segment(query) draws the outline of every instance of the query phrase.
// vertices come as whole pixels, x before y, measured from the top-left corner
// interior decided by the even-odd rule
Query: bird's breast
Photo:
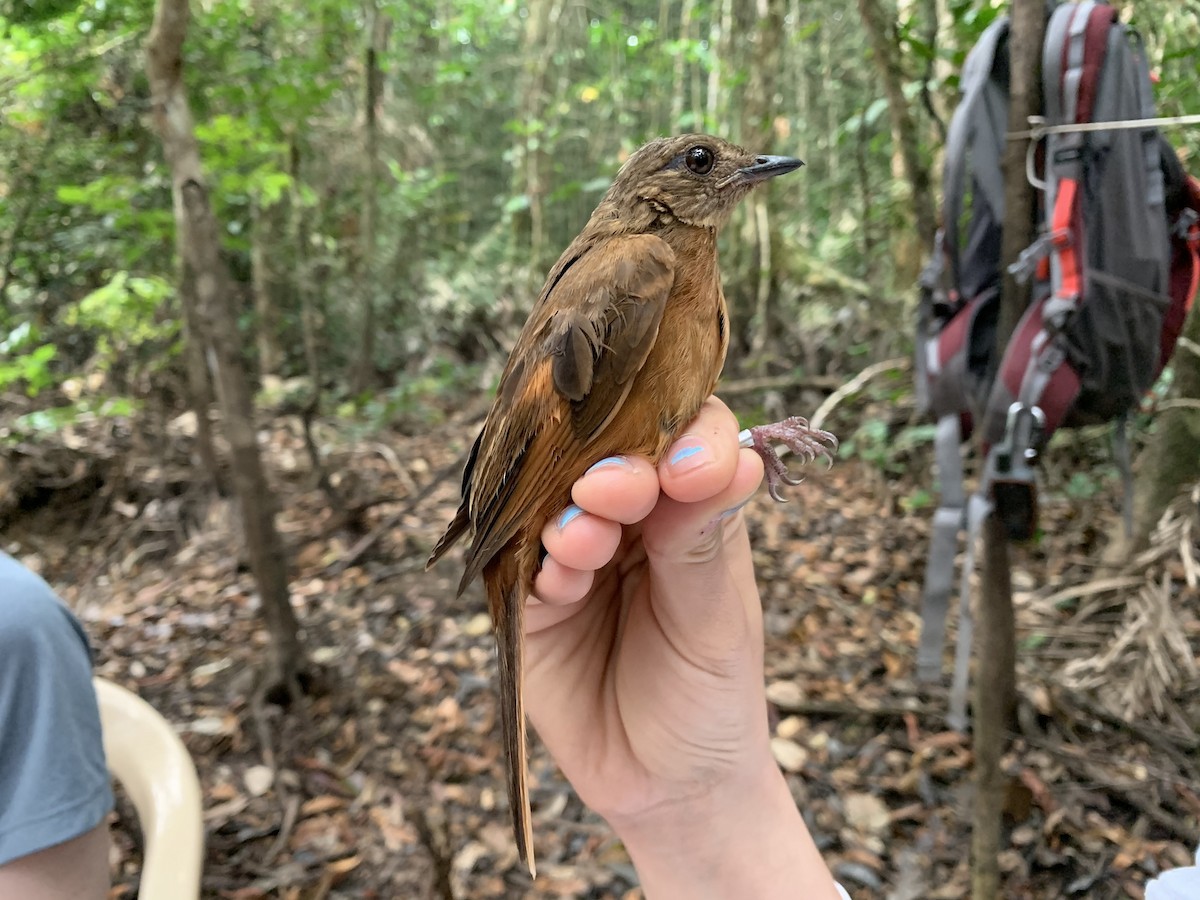
[[[613,438],[626,441],[626,446],[612,446],[612,452],[642,454],[658,461],[715,388],[723,366],[728,344],[728,323],[725,301],[718,281],[713,279],[704,290],[674,291],[666,306],[656,341],[631,390]]]

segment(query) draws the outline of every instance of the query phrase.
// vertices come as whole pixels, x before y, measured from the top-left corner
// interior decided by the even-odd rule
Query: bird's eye
[[[686,151],[685,158],[685,164],[690,171],[698,175],[707,175],[714,167],[714,153],[705,146],[695,146]]]

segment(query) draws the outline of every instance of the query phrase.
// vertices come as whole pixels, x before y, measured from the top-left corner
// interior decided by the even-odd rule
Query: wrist
[[[611,820],[614,829],[622,839],[639,874],[647,900],[733,900],[747,896],[764,900],[838,897],[833,881],[791,796],[784,778],[769,755],[764,763],[739,776],[729,778],[690,798],[663,804],[631,817]]]

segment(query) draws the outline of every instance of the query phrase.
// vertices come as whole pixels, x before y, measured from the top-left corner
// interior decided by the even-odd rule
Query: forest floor
[[[92,435],[58,449],[63,454],[99,440],[115,443],[105,473],[84,496],[53,498],[13,520],[3,545],[39,569],[83,618],[96,646],[98,673],[138,692],[174,723],[196,762],[203,788],[207,842],[202,896],[223,899],[640,898],[628,857],[603,822],[583,808],[535,740],[531,785],[540,875],[531,883],[511,840],[496,717],[490,627],[478,589],[454,599],[455,558],[426,574],[422,563],[457,502],[457,476],[446,478],[416,510],[405,502],[469,445],[473,427],[459,418],[415,435],[348,439],[328,424],[318,432],[331,473],[349,499],[393,498],[365,510],[360,534],[339,524],[315,483],[295,420],[277,419],[264,440],[282,508],[279,523],[292,560],[293,601],[327,690],[288,711],[247,699],[266,641],[229,508],[193,477],[185,437],[152,447],[127,434]],[[909,499],[931,480],[927,456],[917,453],[902,478],[852,458],[812,468],[790,504],[774,504],[762,493],[747,509],[766,613],[767,677],[776,755],[828,861],[856,900],[968,897],[970,739],[944,725],[945,692],[917,684],[912,674],[931,509],[909,510]],[[1110,486],[1083,500],[1055,490],[1052,463],[1039,545],[1016,552],[1014,581],[1020,643],[1021,726],[1003,763],[1010,778],[1003,864],[1006,898],[1141,897],[1144,881],[1162,869],[1189,864],[1200,827],[1200,762],[1194,737],[1200,704],[1195,675],[1167,679],[1156,710],[1131,715],[1115,693],[1151,647],[1104,655],[1132,626],[1127,604],[1103,599],[1144,582],[1173,584],[1172,628],[1191,649],[1181,674],[1200,650],[1200,594],[1184,584],[1184,563],[1169,547],[1154,569],[1073,591],[1099,575],[1098,558],[1118,502]],[[115,900],[135,896],[140,838],[123,799],[114,817]],[[364,532],[379,539],[360,553],[355,548]]]

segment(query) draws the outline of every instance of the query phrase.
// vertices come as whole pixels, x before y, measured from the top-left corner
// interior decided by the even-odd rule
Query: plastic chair
[[[138,896],[140,900],[197,900],[199,895],[204,833],[200,787],[193,760],[169,722],[144,700],[126,689],[98,677],[93,680],[99,705],[104,747],[110,772],[121,783],[136,809],[144,839],[143,868]]]

